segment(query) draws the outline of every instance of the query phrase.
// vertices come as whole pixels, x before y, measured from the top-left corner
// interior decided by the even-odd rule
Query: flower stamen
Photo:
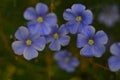
[[[79,22],[83,21],[82,20],[82,18],[83,17],[80,16],[76,17],[76,20]]]
[[[43,22],[43,18],[42,17],[38,17],[37,21],[39,22]]]
[[[54,35],[53,35],[55,39],[58,39],[59,36],[58,33],[54,33]]]
[[[94,44],[94,40],[90,39],[89,41],[88,39],[88,43],[89,45],[93,45]]]
[[[26,45],[28,45],[28,46],[32,44],[32,41],[28,39],[27,41],[26,39]]]

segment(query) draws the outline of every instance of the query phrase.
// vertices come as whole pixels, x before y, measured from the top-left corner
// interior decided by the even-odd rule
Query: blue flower
[[[86,7],[84,5],[80,4],[75,4],[73,5],[72,5],[71,9],[67,9],[64,11],[63,16],[66,21],[68,21],[66,24],[67,27],[71,34],[76,34],[77,32],[80,33],[84,26],[85,26],[92,23],[93,17],[93,15],[91,11],[89,10],[85,10]]]
[[[108,6],[104,6],[102,11],[99,15],[98,18],[99,22],[104,24],[108,27],[110,27],[114,26],[115,23],[120,20],[119,10],[117,5],[113,4],[115,5]]]
[[[60,68],[67,71],[68,72],[73,72],[75,69],[79,64],[79,60],[76,58],[72,57],[71,53],[66,50],[63,50],[56,52],[54,56],[54,59],[57,61]]]
[[[29,31],[26,27],[22,26],[16,31],[15,36],[15,37],[19,40],[12,43],[12,47],[15,53],[15,54],[20,55],[22,55],[23,53],[24,58],[28,60],[30,60],[37,57],[38,55],[38,51],[42,51],[45,47],[46,41],[44,37],[40,37],[40,35],[36,33],[37,34],[32,35],[34,34],[29,33]]]
[[[97,57],[101,57],[105,51],[105,46],[103,46],[107,43],[108,39],[108,38],[105,32],[101,30],[102,31],[98,31],[95,35],[95,28],[91,26],[89,26],[85,27],[82,31],[81,34],[78,34],[77,39],[77,47],[79,48],[83,47],[80,52],[81,55],[83,56],[90,57],[94,56]]]
[[[46,39],[48,43],[51,42],[49,46],[50,49],[54,51],[59,51],[61,49],[61,45],[64,46],[68,45],[70,40],[70,37],[65,34],[68,34],[68,32],[65,26],[66,25],[62,25],[59,29],[58,26],[56,26],[58,25],[54,26],[53,25],[52,30],[50,34],[46,36]]]
[[[27,8],[25,12],[24,13],[24,17],[27,21],[28,19],[29,21],[27,24],[29,28],[30,32],[34,33],[38,31],[40,34],[41,35],[48,35],[51,31],[51,26],[56,25],[57,21],[57,18],[55,14],[53,13],[51,13],[47,14],[48,9],[47,5],[46,5],[42,3],[39,3],[37,4],[35,9],[32,7]]]
[[[112,46],[110,48],[110,52],[114,55],[112,56],[108,59],[108,63],[110,70],[114,72],[119,70],[120,68],[120,42],[119,42],[112,44]]]

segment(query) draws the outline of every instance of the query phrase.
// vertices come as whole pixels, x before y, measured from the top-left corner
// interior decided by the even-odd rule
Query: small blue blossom
[[[35,9],[32,7],[27,8],[25,12],[24,13],[24,17],[26,20],[30,20],[29,21],[27,24],[29,28],[30,32],[34,33],[38,31],[40,34],[41,35],[48,35],[51,31],[51,26],[56,25],[57,21],[57,18],[55,14],[53,13],[51,13],[47,14],[48,9],[47,5],[46,5],[42,3],[38,3],[35,8]]]
[[[112,44],[112,46],[110,48],[110,52],[114,55],[112,56],[108,59],[108,63],[110,70],[114,72],[119,70],[120,68],[120,42],[119,42]]]
[[[64,24],[60,27],[59,29],[57,25],[52,27],[52,30],[50,34],[46,36],[46,39],[48,43],[51,42],[49,46],[50,49],[54,51],[59,51],[61,49],[61,45],[64,46],[68,45],[70,40],[70,38],[71,37],[67,36],[68,32]]]
[[[91,24],[93,19],[93,15],[91,11],[89,10],[85,10],[86,8],[84,5],[80,4],[76,4],[72,5],[71,9],[66,9],[63,14],[64,19],[69,22],[66,23],[66,25],[68,29],[71,34],[76,34],[77,32],[80,33],[85,25],[87,25]]]
[[[23,55],[25,59],[30,60],[37,57],[38,55],[38,51],[42,51],[45,47],[46,43],[46,41],[44,37],[40,37],[40,35],[36,33],[37,34],[32,35],[34,34],[31,34],[27,28],[23,26],[22,26],[16,31],[15,36],[15,37],[19,40],[12,43],[12,47],[15,53],[15,54],[19,55]]]
[[[105,32],[101,30],[102,31],[98,31],[95,35],[95,28],[91,26],[89,26],[85,27],[82,31],[81,34],[78,34],[77,39],[77,47],[79,48],[83,47],[80,52],[81,55],[83,56],[90,57],[94,56],[97,57],[101,57],[105,51],[105,46],[103,46],[107,43],[108,39],[108,38]]]
[[[68,72],[73,72],[75,69],[79,64],[79,60],[76,58],[72,57],[71,53],[66,50],[63,50],[56,52],[54,56],[54,59],[57,61],[60,68],[67,71]]]
[[[114,4],[115,5],[108,6],[104,6],[102,11],[99,15],[98,18],[99,22],[104,24],[108,27],[110,27],[114,26],[115,23],[120,20],[119,18],[120,18],[118,6]]]

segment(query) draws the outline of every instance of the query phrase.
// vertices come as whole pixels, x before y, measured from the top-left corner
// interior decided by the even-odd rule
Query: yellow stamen
[[[65,62],[67,62],[71,59],[68,57],[67,57],[65,58]]]
[[[32,43],[32,41],[28,39],[27,41],[26,39],[26,45],[31,45]]]
[[[59,36],[58,33],[56,33],[53,35],[55,39],[58,39]]]
[[[82,20],[82,18],[83,17],[80,16],[76,17],[76,20],[79,22],[83,21]]]
[[[90,39],[89,41],[88,39],[88,43],[89,45],[93,45],[94,44],[94,40]]]
[[[43,22],[43,18],[42,17],[38,17],[37,21],[39,22]]]

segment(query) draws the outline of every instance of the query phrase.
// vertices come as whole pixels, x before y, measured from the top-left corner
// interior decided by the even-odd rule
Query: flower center
[[[65,58],[65,62],[67,62],[71,59],[68,57],[67,57]]]
[[[89,45],[93,45],[94,44],[94,40],[90,39],[89,41],[88,39],[88,43]]]
[[[80,16],[76,17],[76,20],[79,22],[83,21],[82,20],[82,18],[83,17]]]
[[[37,21],[39,22],[43,22],[43,18],[42,17],[38,17]]]
[[[54,35],[53,35],[55,39],[58,39],[59,36],[58,33],[54,33]]]
[[[32,44],[32,41],[28,39],[27,41],[26,39],[26,45],[28,45],[28,46]]]

